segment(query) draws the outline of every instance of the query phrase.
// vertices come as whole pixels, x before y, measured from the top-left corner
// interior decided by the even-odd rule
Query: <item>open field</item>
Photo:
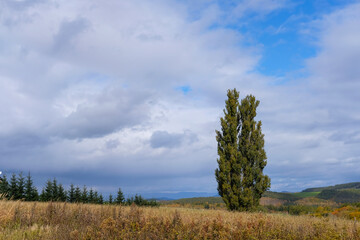
[[[207,210],[163,207],[157,208],[140,208],[135,206],[127,207],[108,205],[74,204],[64,203],[45,203],[0,201],[0,239],[360,239],[360,224],[356,221],[330,217],[318,218],[307,216],[293,216],[281,214],[247,213],[239,213],[220,210]]]

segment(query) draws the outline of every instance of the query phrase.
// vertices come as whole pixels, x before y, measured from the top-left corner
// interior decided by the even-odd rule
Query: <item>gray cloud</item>
[[[75,39],[79,34],[87,29],[89,25],[89,23],[86,19],[82,18],[78,18],[71,21],[66,21],[62,22],[60,26],[58,31],[54,37],[54,41],[53,48],[52,48],[54,52],[63,54],[64,51],[74,50],[74,48],[72,45]]]
[[[335,141],[339,141],[344,143],[345,144],[353,144],[360,143],[360,132],[355,130],[354,131],[348,132],[344,132],[340,131],[333,134],[329,137],[330,140]]]
[[[63,119],[59,119],[59,123],[51,127],[59,136],[71,139],[94,138],[98,138],[117,131],[123,128],[135,126],[147,120],[149,115],[148,94],[144,92],[136,91],[130,91],[132,92],[116,89],[118,90],[108,90],[84,103],[77,106],[76,110]]]
[[[186,132],[180,134],[178,133],[169,133],[166,131],[155,131],[151,136],[150,140],[150,144],[152,148],[162,148],[160,147],[169,148],[173,148],[180,147],[185,141],[191,144],[192,143],[198,140],[196,134],[192,133],[189,131],[184,131]]]
[[[18,1],[14,0],[4,0],[3,3],[4,4],[10,8],[16,11],[23,10],[27,9],[27,8],[35,6],[37,4],[45,2],[44,0],[22,0]]]
[[[153,133],[150,139],[150,144],[152,148],[159,148],[164,147],[171,148],[180,146],[182,142],[183,135],[181,134],[169,134],[168,132],[164,131],[157,131]]]
[[[4,156],[8,156],[12,154],[21,155],[21,153],[27,151],[32,150],[43,147],[51,142],[48,136],[37,133],[27,132],[25,129],[24,131],[20,131],[5,135],[0,136],[0,153],[4,158]]]
[[[113,139],[106,141],[106,147],[109,149],[113,149],[118,147],[120,143],[118,139]]]

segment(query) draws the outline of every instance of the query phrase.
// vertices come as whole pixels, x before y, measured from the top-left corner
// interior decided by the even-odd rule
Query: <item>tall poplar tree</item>
[[[219,157],[217,161],[219,166],[215,171],[216,179],[218,183],[218,191],[229,210],[236,210],[240,211],[253,209],[259,205],[259,201],[262,195],[270,186],[270,181],[269,177],[263,174],[263,170],[266,165],[266,154],[264,148],[264,136],[261,131],[261,121],[257,122],[254,119],[256,115],[256,109],[260,103],[254,97],[250,95],[246,97],[239,104],[239,92],[235,89],[228,90],[226,103],[224,111],[224,117],[220,118],[221,124],[221,131],[216,131],[216,139],[218,143],[218,153]]]

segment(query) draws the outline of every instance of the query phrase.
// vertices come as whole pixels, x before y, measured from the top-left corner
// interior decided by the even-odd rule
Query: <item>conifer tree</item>
[[[97,191],[95,189],[94,194],[93,203],[98,203],[99,199],[99,196]]]
[[[53,184],[51,180],[49,180],[51,179],[47,180],[45,188],[43,192],[44,192],[43,198],[42,196],[43,201],[52,201],[54,200],[53,191]]]
[[[76,186],[74,194],[75,202],[79,203],[80,201],[81,203],[81,191],[79,187],[77,186]]]
[[[58,187],[58,201],[65,202],[67,198],[66,192],[62,184],[59,184]]]
[[[10,180],[9,193],[9,199],[16,200],[17,200],[18,184],[18,180],[15,173],[13,173]]]
[[[29,172],[26,179],[25,186],[25,200],[28,201],[32,201],[32,194],[33,186],[33,182],[31,178],[30,172]]]
[[[4,174],[2,178],[0,180],[0,193],[4,198],[8,198],[9,194],[9,183],[7,179],[7,176]]]
[[[103,196],[100,192],[100,195],[99,195],[97,203],[99,204],[103,204],[104,201]]]
[[[25,198],[25,179],[22,172],[20,172],[18,176],[18,182],[16,195],[16,199],[20,199],[21,200]]]
[[[115,199],[116,204],[123,204],[125,200],[124,195],[121,189],[122,188],[119,188],[117,194],[116,201]]]
[[[51,200],[54,201],[59,201],[58,186],[57,180],[54,178],[52,182],[52,192],[51,196],[52,194]]]
[[[75,189],[73,184],[71,184],[70,187],[68,194],[68,201],[71,203],[75,202]]]
[[[264,136],[261,131],[261,121],[257,122],[254,119],[256,115],[256,109],[260,103],[254,97],[250,95],[245,98],[239,104],[239,93],[235,89],[228,90],[226,104],[224,111],[225,116],[220,119],[221,123],[221,131],[216,131],[216,139],[218,143],[218,163],[219,167],[215,170],[215,174],[218,185],[218,191],[229,210],[250,210],[258,206],[261,196],[270,186],[270,181],[269,177],[263,174],[263,170],[267,163],[264,148]]]
[[[47,198],[45,191],[45,188],[43,188],[39,197],[39,200],[43,202],[48,201]]]
[[[33,181],[31,177],[30,172],[29,172],[26,179],[25,186],[25,200],[28,201],[37,201],[38,199],[38,193],[36,187],[33,186]]]
[[[89,192],[88,202],[90,203],[94,203],[94,192],[92,188],[91,188]]]
[[[141,195],[136,194],[135,196],[134,203],[139,206],[145,205],[146,202]]]
[[[38,191],[36,187],[33,187],[31,198],[32,200],[30,201],[39,201],[39,195]]]
[[[113,197],[111,193],[109,196],[109,204],[113,204]]]
[[[87,188],[84,184],[83,189],[81,195],[81,202],[86,203],[88,203],[88,193]]]
[[[134,203],[134,198],[132,195],[130,198],[129,196],[126,200],[126,205],[132,205],[130,204]]]

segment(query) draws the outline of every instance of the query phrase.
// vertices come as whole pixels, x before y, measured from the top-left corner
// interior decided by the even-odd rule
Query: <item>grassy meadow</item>
[[[0,239],[115,239],[360,239],[360,222],[339,217],[315,217],[307,215],[299,216],[292,216],[287,214],[273,213],[253,213],[231,212],[223,210],[181,208],[164,206],[158,207],[145,207],[85,204],[25,202],[15,201],[0,201]]]

